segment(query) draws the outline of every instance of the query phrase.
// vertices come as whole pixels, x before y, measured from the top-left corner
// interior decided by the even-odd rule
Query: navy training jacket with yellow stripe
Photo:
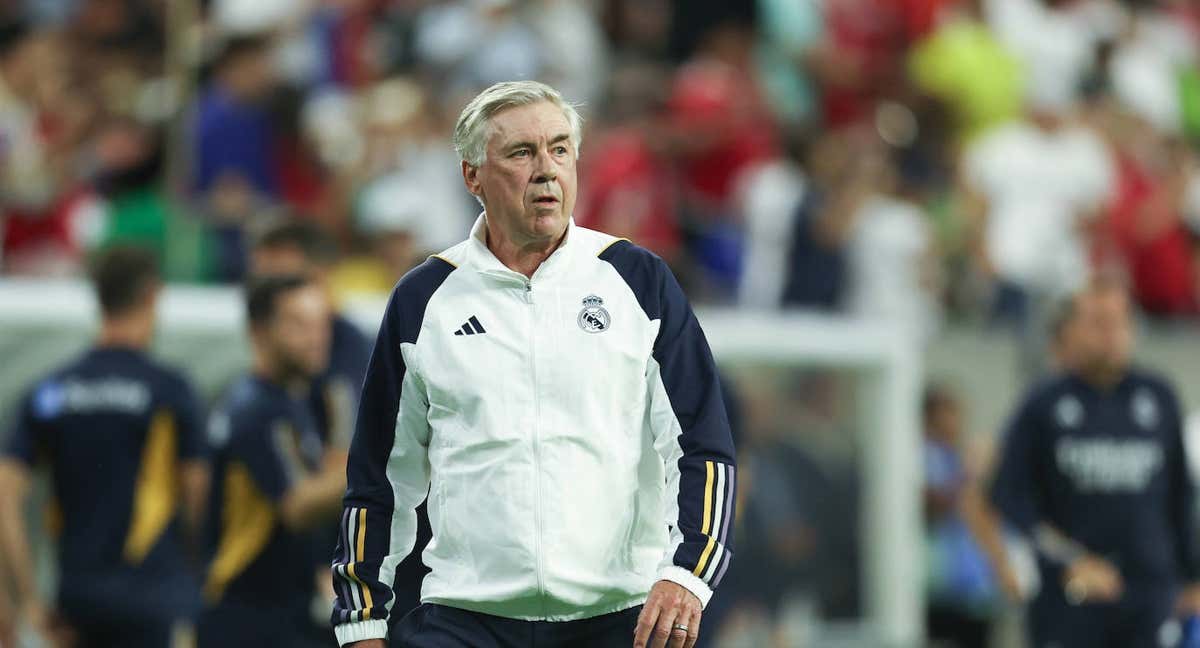
[[[421,600],[515,619],[565,621],[601,615],[641,604],[657,579],[678,582],[707,603],[730,563],[735,494],[734,448],[709,345],[676,280],[660,258],[630,242],[570,224],[565,241],[530,278],[504,267],[486,247],[482,215],[469,239],[426,261],[399,281],[388,303],[365,379],[350,455],[341,537],[331,566],[337,598],[332,618],[339,643],[386,637],[396,565],[412,550],[416,526],[414,508],[427,496],[433,539],[421,557],[432,570],[423,581]]]

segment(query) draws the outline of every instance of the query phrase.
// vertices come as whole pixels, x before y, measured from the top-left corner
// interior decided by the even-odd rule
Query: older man
[[[735,478],[733,446],[707,341],[677,283],[661,260],[633,243],[573,225],[581,119],[553,88],[534,82],[497,83],[465,107],[453,133],[466,186],[485,207],[468,240],[432,257],[400,281],[389,302],[365,380],[350,461],[342,534],[332,569],[338,596],[333,616],[339,643],[362,648],[384,647],[395,566],[413,547],[415,507],[427,494],[434,539],[422,556],[432,571],[423,582],[421,607],[390,627],[392,645],[428,647],[457,646],[692,646],[697,639],[702,611],[729,564]]]

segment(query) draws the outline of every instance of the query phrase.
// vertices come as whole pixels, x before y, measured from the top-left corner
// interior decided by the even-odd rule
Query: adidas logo
[[[486,331],[475,316],[471,316],[467,322],[463,324],[461,328],[453,333],[457,336],[480,334],[486,333]]]

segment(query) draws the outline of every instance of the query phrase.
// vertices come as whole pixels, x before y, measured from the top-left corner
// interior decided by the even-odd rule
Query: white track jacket
[[[734,451],[715,366],[706,339],[678,284],[661,259],[630,242],[570,224],[565,241],[530,278],[504,267],[485,246],[485,216],[480,216],[468,240],[428,259],[398,282],[389,301],[365,379],[350,457],[341,535],[332,567],[337,598],[332,616],[339,643],[386,636],[396,565],[413,549],[416,526],[415,507],[427,497],[433,539],[421,557],[432,571],[424,579],[421,600],[514,619],[563,621],[593,617],[642,604],[653,582],[663,578],[685,586],[706,604],[730,563],[735,494]]]

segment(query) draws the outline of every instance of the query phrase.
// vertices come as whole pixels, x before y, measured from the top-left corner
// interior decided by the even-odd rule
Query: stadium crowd
[[[927,339],[943,317],[1025,321],[1044,299],[1078,286],[1091,267],[1113,268],[1128,276],[1142,310],[1166,317],[1194,316],[1199,307],[1194,233],[1200,226],[1200,170],[1192,144],[1200,133],[1199,8],[1181,0],[764,0],[739,2],[512,0],[447,1],[387,0],[154,2],[149,0],[26,0],[0,10],[0,206],[3,222],[3,271],[9,275],[73,275],[93,249],[118,241],[146,243],[160,252],[171,281],[234,282],[244,277],[247,234],[278,215],[317,221],[334,232],[345,256],[333,276],[338,293],[383,293],[415,261],[458,240],[478,209],[462,187],[448,142],[448,126],[473,90],[503,78],[540,78],[581,104],[587,121],[577,222],[633,238],[668,259],[698,301],[841,311],[891,319]]]

